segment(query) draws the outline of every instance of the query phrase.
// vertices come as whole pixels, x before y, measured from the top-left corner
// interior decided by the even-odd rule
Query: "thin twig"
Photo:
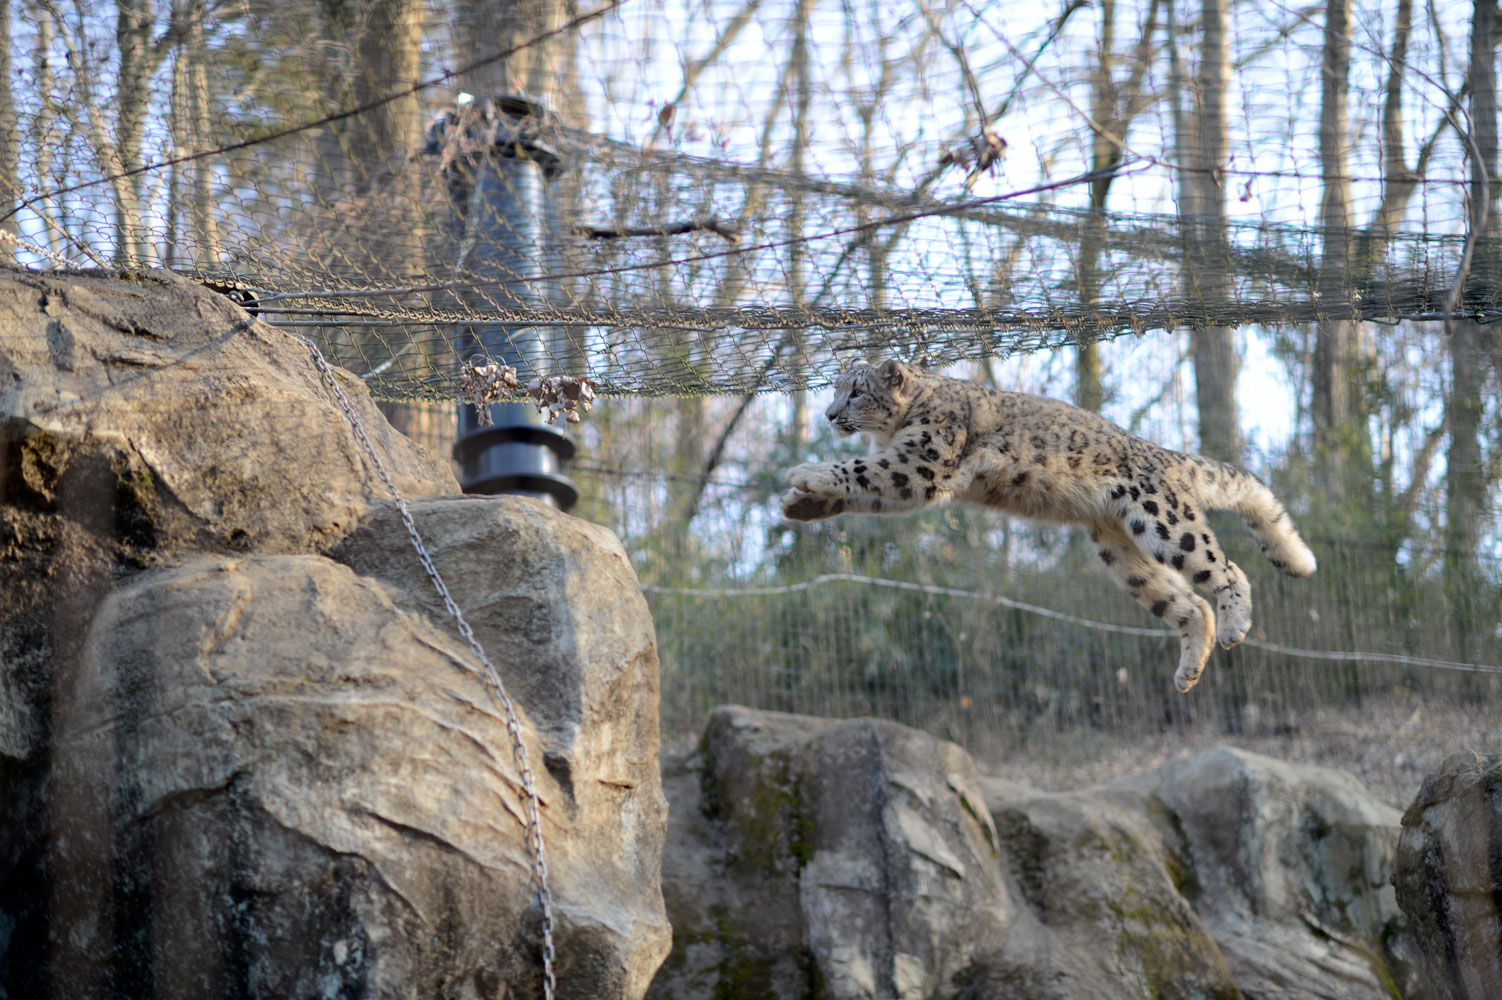
[[[634,227],[599,227],[577,224],[571,228],[575,235],[593,239],[607,239],[631,237],[647,237],[670,236],[702,231],[715,233],[734,245],[740,243],[740,233],[733,228],[717,219],[709,219],[672,223],[660,226]]]

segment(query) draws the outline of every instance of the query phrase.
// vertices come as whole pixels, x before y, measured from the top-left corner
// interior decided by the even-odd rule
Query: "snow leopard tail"
[[[1315,556],[1300,536],[1282,503],[1256,476],[1236,466],[1201,458],[1204,464],[1197,469],[1196,482],[1202,503],[1212,508],[1232,510],[1244,519],[1252,536],[1273,565],[1290,576],[1305,577],[1312,575],[1318,566]]]

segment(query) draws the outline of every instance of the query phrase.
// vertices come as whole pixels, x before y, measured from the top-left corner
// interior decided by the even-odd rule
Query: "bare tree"
[[[1445,409],[1450,441],[1446,467],[1446,499],[1445,522],[1446,579],[1455,608],[1455,622],[1463,644],[1469,641],[1465,627],[1475,621],[1468,612],[1481,583],[1476,557],[1486,517],[1487,470],[1483,458],[1480,428],[1483,414],[1482,392],[1485,379],[1484,332],[1476,322],[1459,320],[1449,325],[1450,386]],[[1468,222],[1472,241],[1502,232],[1497,220],[1498,146],[1495,48],[1497,43],[1498,8],[1494,0],[1477,0],[1473,10],[1468,77],[1470,96],[1470,190]]]
[[[151,79],[163,56],[163,50],[153,39],[156,12],[153,0],[117,0],[116,43],[119,50],[118,78],[116,88],[117,115],[114,142],[114,164],[106,162],[105,167],[125,175],[143,166],[143,142],[151,93]],[[154,262],[155,253],[142,216],[144,174],[136,173],[120,178],[116,211],[116,258],[127,266],[143,266]]]
[[[37,99],[37,112],[28,123],[26,138],[33,151],[32,170],[44,192],[51,183],[54,164],[54,144],[50,133],[58,115],[54,94],[56,85],[51,54],[55,40],[55,22],[49,11],[38,5],[26,12],[34,21],[31,66],[33,86]],[[56,252],[64,231],[53,198],[44,193],[36,201],[32,207],[43,222],[44,232],[41,242],[48,250]]]
[[[1201,0],[1201,56],[1193,87],[1196,106],[1192,115],[1182,105],[1183,73],[1180,64],[1173,0],[1165,0],[1165,17],[1170,57],[1170,87],[1174,95],[1175,140],[1179,182],[1179,215],[1185,235],[1185,282],[1188,292],[1208,305],[1223,303],[1229,296],[1224,197],[1224,173],[1226,162],[1226,103],[1230,72],[1227,0]],[[1238,364],[1231,327],[1208,326],[1191,332],[1201,452],[1230,461],[1239,460],[1242,450],[1236,389]]]
[[[1353,223],[1346,151],[1350,129],[1347,111],[1350,64],[1350,0],[1329,0],[1326,10],[1322,59],[1322,94],[1319,133],[1320,164],[1324,180],[1320,216],[1324,242],[1319,281],[1321,300],[1326,307],[1340,307],[1350,298]],[[1320,319],[1317,324],[1313,364],[1313,413],[1316,451],[1327,465],[1329,487],[1338,491],[1344,488],[1350,465],[1358,459],[1364,433],[1360,423],[1360,392],[1356,384],[1361,332],[1358,322],[1341,319]]]
[[[0,212],[9,213],[15,206],[20,197],[19,160],[20,135],[12,83],[11,24],[9,3],[0,3]],[[12,216],[0,228],[14,237],[19,234],[19,226]],[[14,246],[0,247],[0,254],[8,257],[13,254]]]
[[[208,54],[205,39],[206,3],[202,0],[174,0],[170,33],[176,44],[172,62],[170,126],[176,158],[211,146]],[[185,264],[199,268],[217,265],[220,253],[219,221],[214,199],[213,164],[205,157],[171,167],[167,247],[168,265]],[[178,260],[178,250],[185,246],[192,252],[189,260]],[[176,228],[183,217],[186,240],[177,239]]]
[[[790,168],[796,177],[806,175],[806,156],[810,139],[809,126],[809,111],[811,99],[809,45],[810,17],[814,0],[798,0],[794,13],[793,42],[789,57],[794,99]],[[792,199],[788,233],[789,244],[788,280],[790,304],[796,307],[805,305],[804,270],[806,250],[801,242],[805,218],[805,203],[801,192],[795,192]],[[794,390],[792,397],[792,419],[789,426],[789,445],[797,449],[806,437],[809,427],[806,391],[800,387]],[[795,335],[800,343],[795,344],[795,350],[802,352],[801,335]]]
[[[454,17],[458,61],[462,66],[505,51],[511,53],[466,75],[458,84],[480,97],[519,92],[556,101],[566,96],[560,85],[569,75],[577,44],[573,33],[566,33],[535,44],[525,44],[564,24],[573,5],[559,0],[457,0]]]
[[[1159,0],[1151,0],[1140,38],[1136,44],[1127,80],[1118,83],[1111,71],[1118,58],[1114,51],[1116,0],[1101,0],[1101,22],[1097,64],[1092,75],[1092,115],[1091,170],[1096,176],[1090,186],[1090,216],[1085,225],[1081,245],[1078,278],[1082,305],[1089,309],[1099,302],[1100,258],[1105,242],[1105,217],[1108,195],[1115,175],[1111,171],[1123,161],[1123,139],[1132,121],[1148,106],[1155,96],[1144,87],[1144,78],[1154,56]],[[1104,399],[1099,343],[1081,344],[1076,355],[1076,403],[1083,408],[1098,412]]]

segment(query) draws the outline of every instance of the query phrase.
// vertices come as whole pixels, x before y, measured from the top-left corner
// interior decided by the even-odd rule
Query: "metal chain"
[[[462,636],[483,667],[485,677],[504,710],[514,758],[520,773],[527,809],[527,822],[534,876],[538,887],[537,897],[542,917],[544,999],[553,1000],[556,988],[553,902],[549,885],[540,820],[540,801],[516,712],[498,671],[488,657],[440,575],[420,535],[405,501],[378,455],[347,397],[338,384],[328,363],[316,345],[300,335],[288,334],[307,348],[322,379],[336,398],[367,457],[395,502],[412,545],[422,566]]]

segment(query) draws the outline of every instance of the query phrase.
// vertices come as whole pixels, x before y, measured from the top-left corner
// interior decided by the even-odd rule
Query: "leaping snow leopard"
[[[1244,573],[1225,556],[1203,514],[1206,509],[1231,509],[1241,516],[1273,565],[1294,577],[1314,574],[1317,562],[1277,497],[1250,472],[1214,459],[1171,451],[1131,434],[1094,413],[1045,397],[989,389],[972,382],[933,375],[894,360],[878,364],[854,363],[837,379],[835,399],[825,414],[840,434],[864,433],[877,447],[871,455],[853,460],[796,466],[786,472],[791,488],[781,499],[784,516],[806,522],[856,512],[903,512],[958,499],[1030,518],[1084,524],[1109,575],[1151,613],[1174,624],[1183,639],[1174,682],[1186,692],[1198,682],[1216,639],[1227,649],[1244,639],[1251,625],[1251,591]],[[1214,610],[1195,588],[1214,600]]]

